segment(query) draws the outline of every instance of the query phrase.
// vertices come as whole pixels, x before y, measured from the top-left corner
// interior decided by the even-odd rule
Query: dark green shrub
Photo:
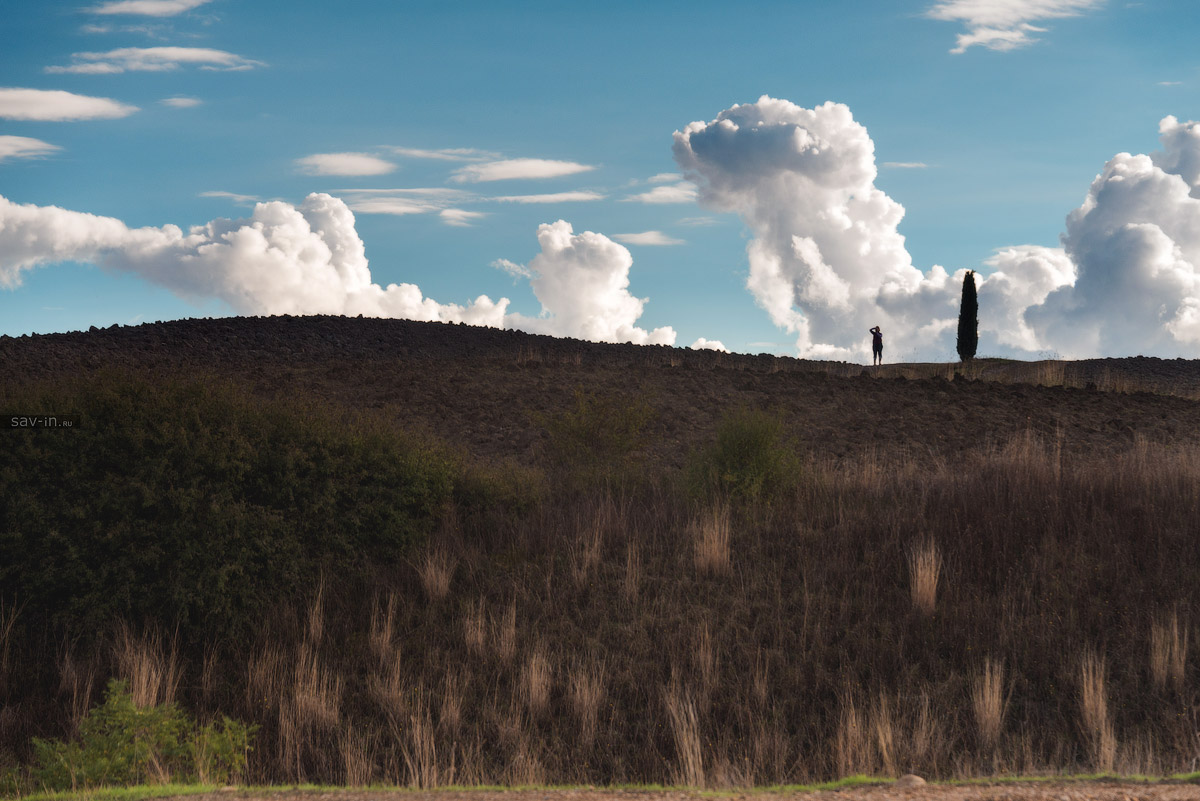
[[[749,408],[741,408],[727,414],[718,425],[715,442],[693,454],[688,467],[688,480],[693,492],[704,495],[715,495],[737,501],[758,502],[771,500],[796,483],[800,474],[800,462],[795,445],[786,434],[784,423],[780,415]]]
[[[967,271],[964,275],[956,344],[957,351],[961,361],[966,362],[974,358],[977,351],[978,341],[978,309],[977,292],[974,271]]]
[[[198,728],[174,703],[141,708],[135,705],[124,681],[111,680],[108,685],[103,704],[89,711],[80,725],[80,740],[69,742],[34,738],[34,759],[29,778],[33,787],[48,790],[72,790],[108,786],[126,786],[173,781],[198,781],[227,783],[240,776],[246,765],[246,756],[256,729],[226,718],[218,725],[211,724]]]
[[[621,394],[600,395],[576,389],[572,406],[561,413],[539,417],[539,421],[548,432],[547,451],[552,462],[587,479],[619,477],[635,464],[646,443],[645,429],[654,417],[654,410],[645,399]]]
[[[387,420],[354,415],[316,402],[262,400],[221,379],[151,377],[130,373],[108,373],[5,392],[0,405],[78,416],[72,429],[5,431],[0,457],[0,598],[20,598],[28,624],[56,623],[75,632],[97,631],[119,618],[135,624],[151,621],[178,628],[185,637],[203,630],[209,638],[253,630],[262,610],[295,596],[325,572],[351,577],[401,560],[431,532],[452,502],[462,463],[447,451],[413,439]]]

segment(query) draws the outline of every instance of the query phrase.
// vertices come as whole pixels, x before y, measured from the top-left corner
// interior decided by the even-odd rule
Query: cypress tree
[[[967,271],[964,277],[957,337],[957,351],[961,361],[965,362],[975,357],[978,343],[978,307],[974,271]]]

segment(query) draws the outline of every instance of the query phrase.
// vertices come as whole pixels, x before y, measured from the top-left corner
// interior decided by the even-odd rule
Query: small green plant
[[[693,455],[688,470],[689,485],[696,494],[707,495],[712,494],[738,501],[754,502],[770,500],[795,483],[801,470],[794,442],[788,440],[782,416],[761,410],[741,408],[727,414],[718,425],[716,440],[708,447]]]
[[[592,475],[618,475],[633,464],[645,444],[645,429],[654,416],[654,410],[644,399],[625,395],[599,395],[576,389],[573,404],[567,411],[541,417],[539,421],[549,434],[548,447],[549,455],[554,462],[580,473]]]
[[[175,780],[227,783],[241,775],[246,766],[246,757],[257,728],[226,718],[219,723],[198,726],[173,703],[142,707],[135,705],[126,682],[113,679],[108,683],[103,704],[89,711],[80,724],[80,740],[68,742],[33,738],[34,762],[29,772],[30,785],[47,790],[73,790],[98,787],[166,783]]]

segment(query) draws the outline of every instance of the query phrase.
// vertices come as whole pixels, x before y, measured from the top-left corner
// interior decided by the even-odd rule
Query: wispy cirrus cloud
[[[520,195],[497,196],[484,199],[496,202],[527,204],[542,204],[566,202],[590,202],[604,199],[606,195],[593,191],[582,190],[555,193]]]
[[[956,46],[949,52],[959,54],[976,45],[998,51],[1007,51],[1030,45],[1039,40],[1032,34],[1043,33],[1048,29],[1033,24],[1045,20],[1073,17],[1099,8],[1106,0],[940,0],[926,11],[926,16],[933,19],[963,23],[967,30],[957,35]]]
[[[214,190],[199,193],[199,197],[228,199],[239,205],[252,205],[261,199],[256,196],[230,192],[226,191]]]
[[[672,246],[685,244],[684,240],[673,238],[656,229],[638,233],[613,234],[612,238],[623,243],[644,246]]]
[[[174,16],[206,4],[211,0],[113,0],[88,9],[91,13],[103,15],[136,15],[160,17]]]
[[[456,169],[452,175],[452,180],[461,183],[470,183],[520,179],[541,179],[567,176],[594,170],[594,166],[574,162],[531,158],[516,158],[473,164]]]
[[[439,216],[444,224],[456,227],[468,227],[472,225],[473,221],[488,216],[485,212],[470,211],[457,208],[447,208],[439,211]]]
[[[458,148],[426,149],[390,146],[386,149],[396,155],[408,158],[443,161],[460,162],[488,161],[498,159],[499,154],[474,148]]]
[[[0,88],[0,119],[36,121],[73,121],[91,119],[108,119],[125,117],[138,111],[138,107],[126,104],[107,98],[81,95],[61,90],[44,90],[21,88]]]
[[[695,185],[686,181],[674,184],[657,186],[650,191],[630,196],[622,199],[627,202],[638,202],[652,204],[662,204],[691,203],[697,200],[697,189]]]
[[[58,146],[30,137],[10,135],[0,135],[0,162],[10,159],[25,159],[41,157],[60,150]]]
[[[158,103],[174,108],[190,108],[202,105],[203,101],[197,98],[180,96],[161,99]]]
[[[398,166],[393,163],[369,154],[357,152],[342,152],[336,153],[313,154],[296,160],[296,164],[302,172],[312,175],[345,176],[369,176],[386,174],[394,171]]]
[[[883,162],[882,166],[886,168],[899,169],[926,169],[929,165],[923,162],[892,162]]]
[[[201,69],[212,71],[242,71],[264,66],[264,62],[246,58],[230,52],[216,49],[169,46],[142,48],[130,47],[101,52],[79,52],[72,55],[73,64],[62,66],[47,66],[44,71],[50,74],[117,74],[126,72],[147,71],[152,72],[176,70],[184,66],[197,66]]]

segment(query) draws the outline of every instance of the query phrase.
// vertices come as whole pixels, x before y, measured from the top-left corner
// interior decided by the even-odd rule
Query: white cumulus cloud
[[[387,174],[395,170],[396,165],[383,159],[368,154],[356,152],[342,152],[338,153],[314,154],[296,160],[297,166],[304,172],[311,175],[368,176]]]
[[[14,120],[45,121],[72,121],[77,120],[122,118],[139,110],[136,106],[124,104],[108,98],[81,95],[61,90],[43,90],[23,88],[0,88],[0,118]]]
[[[442,304],[424,296],[416,285],[407,283],[382,286],[372,280],[362,241],[358,236],[351,211],[339,198],[313,193],[298,206],[278,201],[257,204],[248,220],[218,219],[185,232],[175,225],[130,229],[121,220],[57,208],[14,203],[0,196],[0,284],[11,288],[20,284],[23,270],[66,260],[93,262],[109,270],[134,273],[185,298],[219,298],[240,314],[347,314],[503,326],[508,301],[480,296],[468,305]]]
[[[688,347],[692,349],[701,350],[711,350],[725,352],[729,351],[720,340],[709,340],[703,337],[700,337]]]
[[[636,233],[614,234],[613,238],[623,243],[644,246],[669,246],[685,244],[684,240],[671,237],[658,230],[650,230],[644,232]]]
[[[125,14],[161,17],[174,16],[210,2],[210,0],[113,0],[88,9],[92,13],[104,15],[112,15]]]
[[[1077,16],[1100,7],[1106,0],[940,0],[925,12],[929,18],[963,23],[967,32],[958,34],[955,48],[949,52],[960,54],[972,46],[982,46],[993,50],[1004,51],[1023,47],[1038,41],[1033,34],[1045,32],[1045,28],[1032,24],[1045,20]]]
[[[58,146],[30,137],[10,135],[0,135],[0,162],[10,159],[35,158],[61,150]]]
[[[516,179],[539,179],[561,177],[594,170],[594,166],[574,162],[529,158],[516,158],[468,165],[455,170],[452,175],[452,180],[459,182],[485,182]]]
[[[530,285],[542,308],[541,317],[529,317],[517,314],[508,315],[507,321],[510,326],[533,332],[604,342],[631,342],[637,344],[675,344],[676,332],[669,326],[648,331],[636,325],[646,302],[629,293],[629,274],[633,259],[628,250],[602,234],[586,231],[576,235],[568,222],[560,221],[539,226],[537,236],[542,251],[524,268],[531,276]],[[514,276],[521,274],[520,266],[506,260],[494,263]]]
[[[132,71],[166,71],[175,70],[185,65],[196,66],[206,70],[239,71],[264,66],[263,62],[250,59],[219,49],[170,46],[144,48],[130,47],[101,52],[79,52],[72,55],[72,64],[64,66],[48,66],[44,71],[51,74],[114,74]]]

